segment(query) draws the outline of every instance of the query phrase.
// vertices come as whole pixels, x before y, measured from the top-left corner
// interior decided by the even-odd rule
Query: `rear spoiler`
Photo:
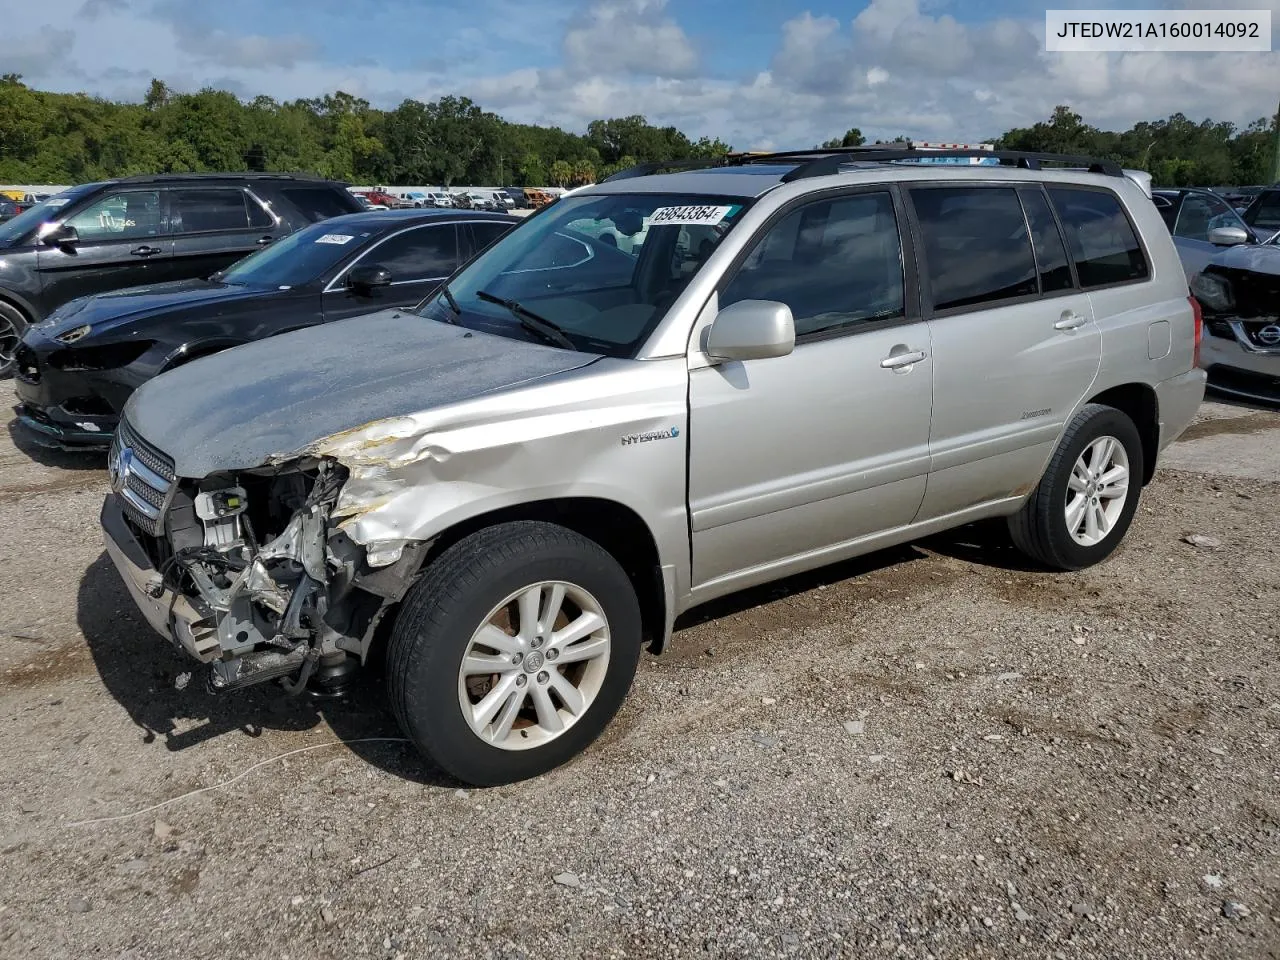
[[[1149,172],[1133,169],[1124,169],[1123,173],[1141,187],[1149,200],[1153,197],[1152,186],[1152,176]]]

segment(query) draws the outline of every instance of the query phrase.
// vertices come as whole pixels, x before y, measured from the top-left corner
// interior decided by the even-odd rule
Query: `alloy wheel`
[[[1068,479],[1065,507],[1066,526],[1074,541],[1082,546],[1094,546],[1106,539],[1122,515],[1129,492],[1130,473],[1128,456],[1123,444],[1114,436],[1104,436],[1096,439],[1085,448],[1077,460]]]

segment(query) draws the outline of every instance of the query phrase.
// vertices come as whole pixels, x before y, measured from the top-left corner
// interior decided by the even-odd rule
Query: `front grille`
[[[15,364],[15,374],[17,378],[29,384],[38,384],[40,380],[40,370],[38,360],[34,350],[24,344],[20,343],[15,350],[14,358]]]
[[[1240,328],[1249,344],[1258,349],[1280,352],[1280,317],[1269,322],[1248,321],[1239,323]]]
[[[108,465],[113,490],[120,499],[129,518],[141,529],[154,536],[162,535],[164,527],[164,515],[174,489],[175,472],[172,460],[140,437],[125,420],[121,419],[109,452]]]

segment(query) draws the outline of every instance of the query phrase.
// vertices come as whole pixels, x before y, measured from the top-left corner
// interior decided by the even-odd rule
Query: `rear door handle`
[[[1088,318],[1069,310],[1062,312],[1059,320],[1054,325],[1055,329],[1061,331],[1068,331],[1077,329],[1088,322]]]
[[[888,356],[880,361],[880,367],[884,369],[897,370],[909,367],[926,359],[928,355],[923,351],[912,351]]]
[[[150,257],[164,252],[159,248],[153,247],[146,245],[142,245],[130,251],[131,255],[141,257]]]

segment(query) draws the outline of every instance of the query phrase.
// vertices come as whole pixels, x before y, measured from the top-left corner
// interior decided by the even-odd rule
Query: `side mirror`
[[[793,316],[789,306],[781,302],[760,300],[744,300],[732,304],[719,311],[710,329],[707,341],[707,353],[717,359],[742,361],[786,356],[793,352],[795,341],[795,328]]]
[[[392,282],[391,273],[379,264],[372,265],[354,267],[347,275],[346,284],[348,288],[358,293],[370,294],[376,289],[390,286]]]
[[[79,243],[80,239],[76,228],[67,224],[62,224],[47,233],[41,238],[44,243],[50,246],[73,246]]]
[[[1232,246],[1249,243],[1251,239],[1249,232],[1239,226],[1226,226],[1211,229],[1208,234],[1209,243],[1220,246]]]

